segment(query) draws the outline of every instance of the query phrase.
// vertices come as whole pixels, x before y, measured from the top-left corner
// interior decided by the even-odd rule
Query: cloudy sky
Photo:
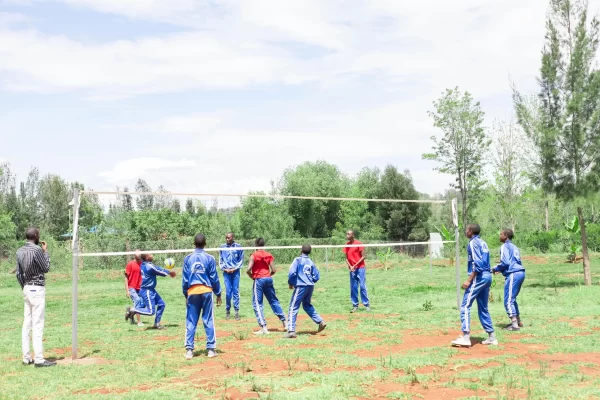
[[[498,0],[344,1],[224,0],[0,0],[0,160],[9,161],[21,179],[32,165],[99,190],[132,184],[141,176],[153,186],[163,183],[169,190],[234,193],[268,189],[270,180],[277,179],[285,168],[309,160],[325,159],[351,175],[364,166],[383,166],[390,163],[401,169],[411,169],[418,190],[431,193],[444,191],[450,179],[431,170],[435,165],[420,158],[430,147],[429,137],[436,133],[427,112],[444,88],[457,86],[472,93],[485,110],[488,126],[496,118],[511,118],[510,78],[524,91],[534,90],[544,32],[545,0]],[[599,9],[600,0],[591,0],[591,10]]]

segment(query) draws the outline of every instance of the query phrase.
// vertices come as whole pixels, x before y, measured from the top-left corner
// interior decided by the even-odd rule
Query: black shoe
[[[507,327],[504,329],[507,331],[520,331],[520,328],[518,327],[513,327],[512,325]]]
[[[131,307],[129,306],[126,307],[125,320],[126,322],[130,319],[132,318]]]
[[[167,328],[166,327],[162,325],[158,324],[158,326],[156,323],[154,326],[153,324],[153,329],[159,330],[163,330]]]
[[[22,361],[22,362],[24,366],[28,366],[34,364],[34,361],[32,360],[28,360],[30,361]]]
[[[229,320],[230,318],[230,312],[227,312],[226,315],[226,320]]]
[[[52,361],[45,360],[41,363],[35,363],[35,367],[38,368],[45,367],[49,367],[56,366],[57,363]]]
[[[319,323],[317,333],[319,333],[323,331],[327,326],[327,324],[323,321]]]
[[[239,322],[240,318],[239,314],[236,310],[235,315],[234,317],[237,322],[238,320]]]

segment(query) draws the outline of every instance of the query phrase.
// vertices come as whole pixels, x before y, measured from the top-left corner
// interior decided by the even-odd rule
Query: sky
[[[137,178],[144,178],[153,188],[161,184],[171,191],[210,193],[244,193],[251,190],[268,190],[287,168],[306,161],[327,160],[352,177],[363,167],[391,165],[410,170],[417,190],[431,194],[444,192],[453,178],[434,172],[435,163],[420,158],[431,149],[431,135],[439,135],[427,113],[446,88],[456,87],[471,92],[486,114],[486,127],[496,119],[509,120],[513,114],[510,80],[523,92],[535,91],[543,38],[547,0],[423,0],[419,1],[265,0],[230,1],[193,0],[0,0],[0,161],[8,161],[21,180],[34,165],[44,173],[54,173],[97,190],[113,190],[118,186],[133,187]],[[590,0],[591,11],[600,9],[600,0]]]

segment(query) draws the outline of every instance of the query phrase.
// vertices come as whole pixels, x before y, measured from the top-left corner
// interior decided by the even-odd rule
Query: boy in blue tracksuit
[[[194,242],[196,250],[185,258],[182,275],[182,288],[183,294],[186,298],[187,311],[186,322],[186,359],[193,359],[194,341],[196,329],[200,315],[202,315],[202,320],[207,338],[207,357],[217,357],[216,348],[216,335],[214,322],[213,301],[213,293],[217,298],[217,306],[221,306],[221,288],[214,257],[205,252],[206,240],[204,234],[196,234]]]
[[[140,269],[142,276],[142,281],[139,295],[140,300],[134,308],[128,308],[125,316],[126,320],[136,314],[151,316],[155,315],[154,329],[165,329],[160,323],[166,304],[156,290],[156,276],[171,276],[172,278],[176,276],[176,272],[167,270],[157,266],[152,263],[153,259],[153,254],[141,254],[142,263]]]
[[[327,326],[323,320],[312,305],[311,300],[315,284],[320,278],[319,271],[314,263],[309,257],[311,250],[311,245],[302,245],[302,255],[296,258],[290,266],[288,277],[288,282],[290,289],[294,289],[291,299],[288,316],[287,332],[284,338],[296,338],[296,320],[301,303],[304,310],[318,326],[317,333],[323,331]]]
[[[522,264],[519,250],[512,242],[515,233],[510,229],[504,229],[500,234],[500,241],[503,243],[500,250],[500,263],[493,270],[494,274],[498,273],[502,273],[505,278],[504,301],[506,311],[511,322],[505,329],[511,331],[517,331],[523,326],[521,322],[519,308],[516,299],[520,291],[525,278],[525,269]]]
[[[452,342],[452,346],[465,347],[471,347],[470,334],[470,314],[472,305],[475,300],[477,301],[479,318],[482,325],[489,337],[481,343],[487,345],[495,345],[499,344],[495,336],[493,325],[488,309],[489,294],[492,281],[492,275],[490,265],[490,259],[488,246],[480,237],[480,227],[476,224],[471,224],[467,226],[466,235],[469,239],[469,244],[467,245],[468,261],[468,270],[469,278],[464,282],[462,286],[465,292],[460,311],[463,335]]]
[[[220,248],[229,249],[220,251],[219,264],[220,269],[222,270],[226,293],[226,319],[230,318],[231,303],[232,299],[235,312],[235,320],[240,320],[239,313],[240,295],[239,297],[240,270],[244,261],[244,250],[233,250],[236,248],[240,248],[242,246],[235,242],[233,232],[226,233],[226,243],[221,246]]]

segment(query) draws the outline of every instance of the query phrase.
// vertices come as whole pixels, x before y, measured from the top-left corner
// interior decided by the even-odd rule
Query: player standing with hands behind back
[[[350,273],[350,282],[351,300],[353,307],[350,312],[353,313],[358,312],[359,300],[358,294],[360,286],[360,293],[363,305],[366,307],[366,311],[370,311],[370,303],[368,297],[366,283],[366,277],[364,247],[359,246],[357,247],[344,247],[343,250],[346,255],[346,260]],[[348,230],[346,235],[347,241],[346,245],[360,245],[363,243],[355,239],[355,232],[352,230]]]

